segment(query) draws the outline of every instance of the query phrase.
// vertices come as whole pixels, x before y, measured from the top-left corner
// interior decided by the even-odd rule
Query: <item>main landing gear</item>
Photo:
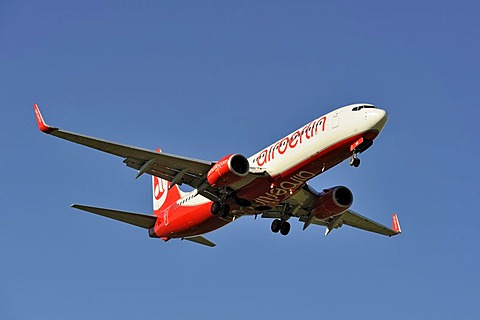
[[[228,204],[217,202],[219,201],[214,201],[211,206],[211,213],[214,215],[218,215],[222,218],[227,218],[230,212],[230,207]]]
[[[358,158],[358,154],[356,153],[354,153],[350,159],[349,162],[350,166],[357,167],[360,165],[360,159]]]
[[[358,154],[363,152],[365,151],[373,145],[373,140],[370,140],[366,138],[365,139],[362,137],[353,144],[351,145],[350,150],[353,154],[349,162],[350,166],[357,167],[360,165],[360,159],[358,158]]]
[[[291,227],[289,222],[280,220],[281,219],[277,219],[273,220],[271,227],[272,232],[277,233],[280,231],[281,234],[284,235],[288,235],[289,232]]]

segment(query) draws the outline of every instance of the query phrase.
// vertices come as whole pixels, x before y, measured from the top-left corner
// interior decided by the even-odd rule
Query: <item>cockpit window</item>
[[[364,108],[375,108],[374,106],[370,105],[363,105],[361,106],[360,106],[352,108],[352,111],[358,111]]]

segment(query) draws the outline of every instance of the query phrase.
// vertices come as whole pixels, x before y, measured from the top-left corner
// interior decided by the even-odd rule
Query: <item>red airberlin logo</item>
[[[169,182],[165,180],[161,179],[157,177],[153,177],[153,182],[154,204],[154,210],[156,210],[160,209],[165,202],[168,192]]]
[[[321,132],[325,131],[326,116],[324,116],[314,120],[306,125],[301,129],[298,130],[274,144],[272,144],[269,148],[265,149],[260,153],[256,159],[258,166],[262,166],[274,159],[276,154],[283,155],[289,149],[293,149],[304,142],[312,138],[318,134],[319,128]]]
[[[303,170],[298,172],[286,180],[279,182],[277,186],[272,186],[270,190],[261,196],[257,197],[254,201],[257,205],[264,205],[272,207],[284,200],[291,195],[297,190],[302,187],[305,183],[307,181],[315,176],[315,174],[308,171]]]

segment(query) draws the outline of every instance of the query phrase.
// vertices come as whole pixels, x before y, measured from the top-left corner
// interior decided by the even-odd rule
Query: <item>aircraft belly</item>
[[[367,131],[352,136],[329,146],[303,161],[292,166],[288,169],[272,177],[259,177],[237,191],[236,196],[251,201],[252,205],[248,207],[240,207],[234,202],[229,203],[232,209],[237,215],[248,214],[253,214],[273,208],[285,201],[298,191],[307,181],[336,165],[351,156],[350,146],[361,137],[369,136],[373,138],[379,133],[371,131]],[[203,204],[194,206],[172,206],[164,216],[162,223],[156,229],[157,235],[161,237],[175,238],[199,235],[215,230],[231,222],[212,215],[210,211],[211,201]]]
[[[160,224],[155,227],[155,233],[160,237],[176,238],[185,237],[203,234],[219,228],[230,222],[224,220],[212,215],[210,210],[211,206],[211,202],[209,202],[201,205],[189,206],[174,205],[165,211],[164,216],[160,215]]]
[[[373,140],[379,132],[373,131],[367,131],[352,136],[326,147],[320,151],[310,156],[305,160],[289,167],[288,169],[271,176],[273,177],[258,178],[241,189],[237,191],[237,196],[241,198],[250,200],[254,208],[273,207],[286,200],[305,184],[310,179],[326,171],[351,156],[350,146],[361,137],[367,136]],[[280,166],[287,167],[285,163],[281,163]]]
[[[227,221],[214,216],[213,216],[200,224],[192,226],[193,227],[174,233],[172,233],[168,236],[171,238],[178,238],[189,237],[193,236],[200,235],[213,231],[220,228],[233,221]]]

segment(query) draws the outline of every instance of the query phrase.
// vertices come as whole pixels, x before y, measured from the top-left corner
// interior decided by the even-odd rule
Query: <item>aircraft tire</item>
[[[354,166],[355,160],[357,158],[351,157],[349,160],[349,164],[350,166]]]
[[[220,217],[224,218],[228,217],[228,216],[230,212],[230,206],[228,204],[224,204],[221,206],[220,213]]]
[[[284,222],[281,224],[280,233],[285,236],[290,232],[291,226],[289,222]]]
[[[359,167],[360,163],[360,159],[359,158],[355,158],[353,165],[355,167]]]
[[[278,233],[280,231],[282,224],[281,220],[277,219],[276,219],[272,221],[271,227],[271,231],[275,233]]]
[[[211,213],[214,215],[218,215],[220,213],[221,209],[221,205],[218,201],[214,201],[211,206]]]

